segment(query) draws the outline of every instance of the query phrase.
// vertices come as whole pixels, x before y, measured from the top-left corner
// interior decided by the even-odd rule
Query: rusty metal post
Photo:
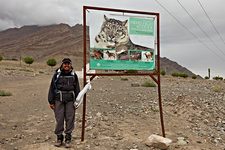
[[[159,105],[160,113],[160,117],[162,132],[163,137],[165,137],[164,121],[163,116],[162,102],[161,97],[161,88],[160,73],[160,26],[159,22],[160,24],[160,18],[158,13],[157,16],[157,67],[158,75],[157,73],[158,79],[158,91]]]
[[[84,51],[83,56],[83,88],[86,84],[86,47],[87,49],[86,44],[86,8],[84,5],[83,10],[83,47]],[[83,113],[82,122],[82,126],[81,141],[84,141],[85,127],[86,118],[85,120],[86,112],[86,94],[84,95],[83,104]]]
[[[159,19],[160,21],[159,13],[148,12],[144,12],[129,10],[115,9],[109,8],[105,8],[89,6],[83,6],[83,47],[84,51],[83,58],[83,63],[84,67],[83,71],[83,83],[85,87],[86,81],[86,76],[91,76],[90,80],[94,79],[97,76],[138,76],[136,75],[142,76],[147,75],[149,76],[157,83],[158,87],[159,109],[160,109],[160,117],[162,132],[163,137],[165,137],[165,133],[163,117],[162,103],[161,96],[161,91],[160,72],[160,30]],[[89,9],[106,11],[120,12],[127,13],[133,13],[149,15],[155,15],[157,18],[157,67],[157,72],[149,73],[137,73],[133,74],[121,73],[87,73],[86,70],[86,53],[87,49],[86,40],[86,10]],[[83,107],[83,111],[82,130],[82,134],[81,141],[84,141],[85,128],[85,124],[86,120],[85,121],[86,111],[86,93],[84,96]],[[157,76],[157,79],[153,76]]]

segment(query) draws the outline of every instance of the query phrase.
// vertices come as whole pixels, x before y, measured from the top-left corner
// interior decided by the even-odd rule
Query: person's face
[[[70,71],[71,69],[71,64],[69,63],[63,63],[63,69],[66,71]]]

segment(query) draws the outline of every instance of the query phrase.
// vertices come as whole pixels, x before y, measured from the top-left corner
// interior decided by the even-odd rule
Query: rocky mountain
[[[71,27],[65,24],[58,24],[60,25],[40,26],[25,26],[20,28],[16,28],[10,29],[0,32],[0,52],[5,58],[10,59],[19,59],[21,55],[21,57],[29,55],[29,56],[33,56],[36,60],[40,61],[44,60],[49,57],[55,57],[61,55],[73,55],[78,57],[82,57],[82,26],[78,25]]]
[[[161,66],[160,66],[163,71],[164,69],[167,74],[172,74],[174,72],[181,72],[186,74],[190,76],[192,76],[195,74],[191,72],[191,71],[184,67],[178,64],[178,63],[171,60],[165,57],[161,58],[160,59]]]
[[[24,26],[20,28],[13,28],[5,30],[0,32],[0,54],[6,59],[15,60],[19,60],[25,56],[30,56],[34,57],[36,62],[44,62],[50,58],[55,58],[60,61],[62,57],[68,56],[72,58],[76,64],[77,68],[82,68],[83,48],[82,29],[82,25],[78,24],[72,27],[66,24],[56,24],[58,25],[40,26],[35,25],[31,26]],[[161,58],[161,68],[165,69],[167,74],[174,72],[184,72],[190,76],[195,75],[191,71],[168,59],[164,57],[165,58]]]

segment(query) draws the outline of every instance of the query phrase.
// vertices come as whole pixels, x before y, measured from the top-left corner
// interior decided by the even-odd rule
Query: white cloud
[[[82,13],[83,5],[114,8],[135,10],[153,12],[159,12],[161,20],[161,55],[171,59],[196,72],[205,72],[199,70],[207,70],[208,66],[212,68],[212,74],[218,72],[225,77],[225,70],[220,66],[225,66],[225,61],[220,61],[218,57],[212,53],[216,53],[225,60],[225,57],[199,29],[190,17],[185,12],[175,0],[166,0],[168,1],[157,0],[162,4],[185,26],[210,48],[210,51],[185,29],[180,25],[162,8],[153,0],[152,1],[148,0],[107,0],[0,0],[0,30],[13,27],[20,27],[24,25],[31,25],[35,24],[39,25],[43,25],[59,23],[66,23],[70,25],[74,25],[77,23],[82,23]],[[204,30],[225,54],[225,45],[221,40],[216,33],[196,0],[179,0]],[[225,12],[223,0],[215,0],[211,1],[207,0],[200,0],[208,14],[224,40],[225,38],[225,21],[223,16]]]
[[[82,5],[81,0],[75,0],[77,1],[71,0],[31,0],[9,0],[5,1],[1,0],[0,3],[0,21],[1,19],[0,29],[4,29],[4,26],[1,24],[14,24],[14,26],[19,27],[25,25],[30,25],[35,24],[42,25],[58,23],[66,23],[72,25],[77,24],[75,23],[80,22],[81,18]]]

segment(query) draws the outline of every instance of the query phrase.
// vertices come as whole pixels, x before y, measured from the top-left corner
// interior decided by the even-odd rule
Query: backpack
[[[61,71],[60,67],[59,69],[57,69],[55,74],[56,74],[55,80],[54,81],[55,93],[59,92],[58,91],[57,86],[56,85],[58,80],[60,76],[62,71]],[[72,70],[71,75],[74,76],[75,74],[74,70],[73,72]]]

